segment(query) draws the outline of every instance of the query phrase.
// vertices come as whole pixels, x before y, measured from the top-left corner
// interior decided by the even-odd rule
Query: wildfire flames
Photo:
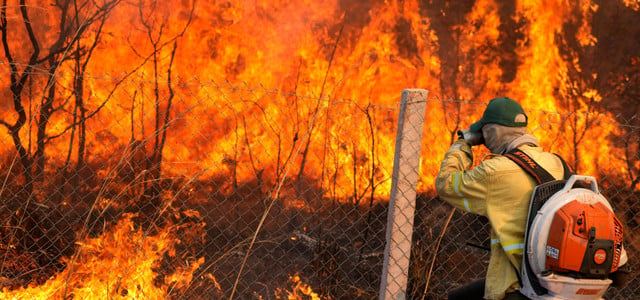
[[[503,94],[520,101],[530,115],[530,128],[543,145],[561,153],[571,153],[583,173],[609,172],[622,175],[628,166],[609,157],[621,157],[624,150],[612,146],[607,137],[619,133],[609,112],[592,109],[604,101],[598,88],[588,86],[577,89],[571,73],[581,69],[580,61],[563,54],[558,38],[570,21],[575,28],[574,37],[583,48],[598,44],[589,21],[600,8],[593,1],[515,1],[509,4],[492,0],[469,1],[457,11],[453,1],[349,1],[317,0],[295,1],[144,1],[115,2],[102,28],[93,27],[61,54],[74,57],[76,44],[93,51],[84,75],[84,110],[98,114],[86,116],[86,152],[84,156],[88,163],[108,165],[98,173],[107,178],[123,165],[122,155],[135,157],[125,165],[151,155],[158,128],[152,125],[165,114],[166,142],[162,153],[163,175],[200,178],[228,177],[242,183],[259,177],[274,185],[285,176],[317,181],[328,197],[345,198],[375,188],[375,198],[388,197],[395,144],[396,108],[403,88],[425,88],[442,106],[429,107],[425,127],[434,143],[423,147],[419,187],[423,192],[431,189],[442,155],[450,143],[451,133],[478,119],[484,106],[465,107],[457,114],[454,99],[482,103]],[[1,297],[40,296],[44,298],[109,298],[117,295],[138,298],[164,298],[169,290],[186,288],[195,270],[205,263],[203,257],[190,257],[190,262],[159,278],[158,264],[179,242],[170,224],[149,235],[134,226],[128,215],[100,236],[78,240],[77,254],[63,259],[66,268],[42,285],[2,291]],[[56,92],[53,106],[60,109],[50,116],[46,134],[51,137],[46,148],[47,173],[55,178],[57,170],[82,150],[69,146],[77,140],[75,128],[77,106],[71,100],[77,65],[71,59],[52,69],[43,59],[31,72],[38,74],[54,71]],[[43,0],[25,5],[43,52],[53,45],[59,33],[60,12]],[[34,51],[24,28],[21,5],[6,3],[7,40],[20,71]],[[20,118],[11,99],[9,71],[4,71],[0,82],[3,89],[0,118],[4,124],[15,124]],[[18,135],[22,141],[37,141],[40,103],[34,100],[24,107],[27,122]],[[0,148],[7,166],[17,165],[18,155],[10,130],[0,130]],[[49,89],[23,91],[23,101],[44,98]],[[556,142],[565,133],[585,144],[575,153],[571,143]],[[45,79],[33,75],[31,84],[48,85]],[[637,11],[638,3],[626,0],[622,3]],[[138,249],[132,257],[118,249]],[[99,35],[101,40],[93,49],[91,42]],[[595,125],[582,115],[601,120]],[[91,11],[80,13],[88,21]],[[8,66],[7,57],[0,56],[3,65]],[[585,127],[589,129],[584,139],[580,136]],[[305,150],[314,154],[303,160]],[[9,183],[22,183],[12,178]]]
[[[72,296],[76,299],[108,299],[121,296],[126,298],[141,299],[166,299],[167,292],[172,289],[181,290],[187,287],[192,278],[193,272],[205,261],[202,257],[175,271],[172,275],[160,279],[159,285],[156,270],[163,255],[175,256],[175,246],[179,241],[171,231],[172,227],[167,227],[154,235],[149,235],[141,230],[136,230],[131,219],[132,215],[127,215],[115,225],[113,230],[95,238],[90,238],[78,242],[79,250],[72,258],[64,258],[64,264],[68,266],[64,271],[57,274],[43,285],[35,286],[8,291],[2,290],[1,297],[5,299],[19,299],[23,297],[33,299],[67,299]]]

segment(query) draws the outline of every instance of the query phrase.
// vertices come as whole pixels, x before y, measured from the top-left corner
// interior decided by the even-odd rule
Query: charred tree
[[[143,199],[151,202],[150,209],[155,211],[160,205],[161,186],[160,182],[162,171],[163,151],[166,140],[167,131],[170,124],[172,104],[174,93],[172,79],[172,71],[174,60],[178,46],[177,40],[184,35],[191,22],[196,3],[191,3],[190,11],[181,31],[172,36],[167,36],[166,32],[169,22],[169,16],[158,17],[154,15],[157,3],[141,1],[138,6],[139,20],[151,49],[150,55],[146,56],[145,62],[150,59],[153,69],[154,130],[151,136],[143,138],[146,142],[153,141],[153,146],[146,163],[147,174],[144,179],[144,186]],[[160,71],[163,62],[162,55],[165,48],[171,44],[171,48],[166,73],[166,91],[161,90],[160,76],[164,75]]]
[[[625,155],[631,155],[631,160],[638,159],[634,143],[629,143],[626,136],[633,132],[634,126],[640,124],[635,116],[640,112],[637,108],[638,93],[637,88],[640,56],[637,51],[640,46],[640,30],[636,23],[640,16],[640,12],[618,1],[594,1],[597,5],[596,9],[584,11],[578,6],[573,7],[572,17],[564,24],[562,33],[555,36],[560,52],[567,63],[567,77],[564,90],[558,92],[558,96],[567,110],[571,113],[567,119],[574,129],[570,141],[574,150],[574,168],[579,172],[581,161],[579,149],[584,148],[582,143],[597,119],[597,115],[603,112],[607,112],[620,116],[621,121],[630,123],[619,127],[623,131],[622,136],[612,135],[613,143],[625,148]],[[639,171],[633,164],[624,163],[629,167],[628,171],[632,185]],[[621,143],[618,139],[626,142]]]
[[[61,215],[55,201],[58,197],[49,193],[35,193],[36,184],[43,180],[47,166],[46,149],[51,140],[60,137],[63,133],[51,135],[49,131],[49,123],[54,115],[63,111],[71,111],[69,104],[70,95],[65,96],[61,90],[72,90],[58,81],[61,77],[59,69],[65,63],[85,54],[83,46],[72,47],[85,37],[97,19],[106,17],[118,1],[101,3],[102,6],[92,6],[90,2],[55,1],[52,6],[52,11],[58,18],[49,22],[33,16],[32,6],[26,4],[26,0],[21,0],[16,10],[19,14],[15,17],[8,14],[13,7],[8,5],[5,0],[0,8],[0,30],[2,37],[2,45],[9,70],[9,86],[15,117],[10,121],[0,119],[0,124],[7,128],[12,139],[21,169],[21,189],[6,201],[13,210],[12,217],[6,224],[10,230],[2,230],[0,235],[9,236],[9,246],[34,259],[36,265],[30,267],[41,269],[28,281],[48,278],[59,264],[54,263],[58,258],[72,249],[74,237],[67,234],[68,228],[59,228],[60,224],[70,225],[52,218]],[[38,31],[39,25],[45,25],[57,28],[55,37],[48,37]],[[8,252],[4,252],[2,262],[6,261]],[[35,195],[46,195],[37,199]],[[32,145],[32,137],[36,138]],[[4,264],[0,268],[1,275]]]
[[[73,95],[75,102],[74,113],[72,126],[77,126],[77,134],[78,138],[76,156],[77,154],[74,173],[78,176],[71,176],[71,186],[79,186],[78,180],[87,177],[80,175],[86,173],[86,163],[85,159],[86,153],[87,134],[86,129],[86,122],[89,116],[86,106],[85,87],[85,80],[88,65],[92,59],[94,51],[101,40],[105,23],[110,12],[119,4],[120,0],[114,0],[104,3],[96,9],[96,13],[89,19],[94,27],[92,38],[84,43],[79,39],[76,39],[74,46],[75,54],[73,62],[74,66]],[[76,0],[73,1],[73,9],[77,17],[80,13],[80,9],[87,3],[81,3]],[[88,25],[86,22],[81,22],[80,18],[74,18],[76,28],[81,28]],[[76,202],[79,190],[74,189],[71,195],[72,201]],[[69,147],[74,147],[72,142]]]
[[[333,61],[344,27],[342,26],[337,34],[337,36],[334,44],[332,50],[328,65],[318,98],[314,109],[310,113],[308,120],[312,120],[307,134],[306,141],[305,145],[302,150],[302,156],[299,170],[296,178],[296,189],[298,194],[300,195],[304,193],[303,188],[306,185],[303,183],[303,179],[307,161],[314,130],[316,126],[316,119],[319,113],[321,104],[325,93],[325,87],[327,80],[328,76],[330,72]]]
[[[378,171],[378,167],[376,163],[378,160],[376,153],[378,153],[377,149],[375,129],[375,123],[372,116],[371,112],[373,109],[370,103],[363,111],[366,114],[369,127],[369,131],[371,139],[370,150],[370,164],[370,172],[368,178],[369,202],[368,204],[369,208],[367,214],[367,220],[366,224],[369,224],[366,229],[364,235],[363,240],[365,243],[369,240],[369,236],[373,219],[373,213],[375,196],[375,192],[377,185],[375,181]]]
[[[102,20],[102,24],[119,0],[104,3],[100,6],[91,7],[88,2],[57,1],[54,6],[59,13],[60,17],[54,25],[58,27],[58,35],[52,40],[41,39],[34,26],[26,2],[22,0],[20,4],[20,23],[24,26],[31,50],[31,54],[26,63],[20,61],[16,58],[25,52],[24,46],[14,40],[8,41],[9,34],[19,30],[18,25],[7,21],[7,7],[3,6],[0,10],[2,41],[5,57],[10,68],[10,88],[14,106],[14,110],[17,115],[16,121],[11,124],[4,120],[0,121],[9,131],[20,159],[24,181],[25,191],[30,195],[33,191],[33,184],[44,175],[46,161],[45,154],[46,146],[50,140],[61,135],[50,136],[47,131],[50,119],[57,112],[64,108],[67,103],[67,99],[61,98],[57,88],[58,70],[62,64],[77,57],[85,57],[85,68],[89,58],[80,43],[81,40],[98,20]],[[21,137],[21,133],[28,120],[32,120],[36,131],[35,150],[31,153],[31,146],[25,144]],[[33,115],[28,114],[25,108],[38,99],[38,111]],[[27,80],[32,83],[29,87],[30,92],[29,105],[25,105],[25,91]],[[44,83],[41,87],[37,85],[39,81],[37,70],[44,69]],[[44,44],[48,45],[48,52],[44,53],[40,50]],[[100,38],[98,34],[94,39],[94,48]],[[21,65],[25,66],[21,71],[17,68]]]
[[[33,190],[33,180],[31,170],[32,170],[33,158],[23,143],[20,133],[27,121],[27,113],[23,104],[23,93],[27,80],[31,75],[38,62],[40,54],[40,45],[33,28],[27,8],[25,0],[20,0],[20,11],[23,24],[27,33],[29,43],[32,52],[26,64],[22,64],[14,57],[15,53],[8,38],[10,31],[7,15],[7,1],[4,0],[0,9],[0,30],[2,34],[2,43],[5,57],[7,60],[10,71],[10,88],[14,110],[17,117],[15,121],[11,125],[8,121],[0,120],[0,124],[4,125],[8,129],[20,159],[22,167],[22,173],[24,181],[24,192],[30,196]],[[24,70],[17,70],[20,65],[25,65]]]
[[[638,129],[640,125],[640,107],[637,102],[640,97],[640,53],[636,50],[640,48],[640,27],[637,22],[640,18],[640,12],[638,0],[634,2],[594,0],[601,7],[594,13],[592,27],[592,34],[598,41],[593,55],[595,61],[601,62],[597,65],[598,83],[598,89],[603,95],[603,107],[617,116],[622,131],[620,135],[612,135],[611,140],[617,144],[623,140],[624,154],[623,161],[626,166],[627,176],[625,183],[631,190],[636,190],[640,181],[640,143]]]

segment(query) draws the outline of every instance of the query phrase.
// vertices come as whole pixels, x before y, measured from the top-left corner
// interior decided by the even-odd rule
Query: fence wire
[[[42,99],[36,95],[24,96],[26,122],[18,128],[19,114],[8,105],[0,115],[5,128],[0,135],[0,298],[15,299],[67,298],[272,299],[378,299],[384,260],[385,239],[400,99],[385,99],[389,104],[373,105],[364,100],[312,96],[248,85],[234,86],[224,83],[183,80],[172,93],[154,94],[149,82],[124,81],[114,92],[110,80],[94,78],[94,96],[82,102],[58,99],[47,119],[42,118]],[[442,299],[448,290],[484,275],[489,255],[483,248],[489,239],[487,220],[454,210],[434,196],[433,181],[443,154],[455,138],[455,132],[482,112],[484,103],[431,98],[427,102],[425,124],[416,124],[423,132],[413,232],[404,233],[411,244],[407,289],[408,299]],[[625,241],[633,271],[637,268],[639,205],[638,196],[638,125],[636,119],[620,120],[605,113],[582,115],[578,112],[530,111],[531,129],[545,147],[564,155],[574,166],[597,177],[603,193],[609,197],[625,227]],[[628,299],[640,295],[637,273],[623,289],[609,289],[607,299]],[[0,97],[11,99],[8,89]],[[584,128],[586,138],[577,140]]]

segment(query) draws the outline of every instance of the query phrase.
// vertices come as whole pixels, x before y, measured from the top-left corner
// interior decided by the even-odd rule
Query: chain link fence
[[[49,112],[41,110],[44,102],[35,95],[24,96],[22,111],[6,104],[0,116],[5,129],[0,134],[0,263],[0,299],[134,298],[139,299],[375,299],[381,296],[381,285],[405,285],[407,299],[440,299],[451,289],[484,275],[489,255],[482,247],[489,239],[487,220],[453,210],[434,196],[433,183],[442,156],[455,137],[455,132],[481,113],[485,103],[439,99],[431,95],[425,102],[425,119],[403,125],[421,134],[420,158],[408,157],[418,171],[417,194],[409,205],[415,209],[413,232],[398,233],[411,247],[402,259],[407,262],[406,279],[384,277],[392,249],[385,250],[390,199],[392,193],[396,139],[401,99],[384,99],[388,104],[371,105],[366,99],[342,99],[226,83],[182,80],[166,93],[153,93],[152,83],[127,79],[113,89],[110,78],[92,78],[93,97],[80,102],[61,97]],[[580,171],[595,175],[626,228],[625,242],[633,270],[637,269],[639,200],[636,180],[639,170],[637,119],[621,120],[606,114],[529,110],[532,129],[545,147],[562,154]],[[640,294],[637,273],[624,289],[610,289],[607,299],[629,299]],[[0,97],[12,99],[8,89]]]
[[[374,105],[351,100],[307,96],[255,86],[195,81],[178,84],[173,95],[154,96],[149,81],[126,81],[110,95],[110,79],[94,78],[93,95],[102,95],[82,104],[69,101],[57,103],[60,107],[45,125],[40,117],[36,98],[22,101],[34,106],[18,136],[2,130],[1,206],[0,249],[1,298],[33,299],[44,298],[95,298],[274,299],[317,296],[324,298],[376,298],[379,289],[385,240],[386,205],[390,187],[398,104],[394,98],[391,105]],[[6,124],[17,123],[16,112],[9,105],[1,116]],[[43,139],[43,169],[39,169],[39,130],[46,125],[46,135]],[[1,97],[11,99],[9,90]]]

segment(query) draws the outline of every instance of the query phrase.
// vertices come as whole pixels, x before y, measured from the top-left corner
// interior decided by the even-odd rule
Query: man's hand
[[[458,132],[458,136],[462,139],[463,139],[471,146],[480,145],[484,143],[484,139],[482,133],[483,132],[472,132],[468,129],[463,129],[465,130],[459,130]]]

